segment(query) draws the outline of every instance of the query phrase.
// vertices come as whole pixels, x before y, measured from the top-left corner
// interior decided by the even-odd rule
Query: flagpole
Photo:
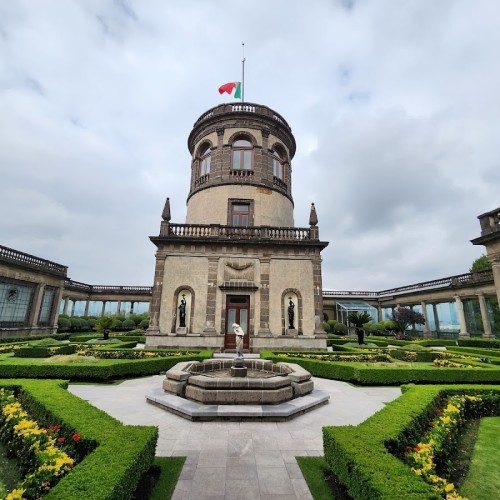
[[[244,43],[242,43],[242,53],[243,57],[242,62],[242,93],[241,102],[244,102],[244,79],[245,71],[244,73],[245,67],[244,69],[245,64],[244,49]]]

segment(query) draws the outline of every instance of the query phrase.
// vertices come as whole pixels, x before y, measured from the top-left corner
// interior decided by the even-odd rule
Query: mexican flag
[[[233,91],[234,90],[235,90],[234,94],[234,98],[241,98],[241,82],[228,82],[230,83],[226,83],[219,87],[219,90],[218,88],[220,94],[227,93],[231,95]]]

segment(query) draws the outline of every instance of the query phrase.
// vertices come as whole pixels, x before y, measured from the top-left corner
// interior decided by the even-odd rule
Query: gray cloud
[[[381,289],[466,272],[472,260],[483,252],[468,241],[480,233],[476,215],[500,206],[499,191],[500,68],[496,62],[500,36],[496,24],[500,8],[493,0],[473,2],[444,0],[432,5],[413,0],[395,9],[392,2],[319,1],[311,3],[284,0],[248,7],[239,0],[226,9],[212,2],[110,1],[6,2],[0,5],[0,49],[3,53],[0,86],[0,243],[68,265],[72,279],[100,284],[151,284],[155,249],[147,237],[158,233],[165,196],[171,197],[173,221],[184,222],[191,163],[185,142],[195,120],[206,110],[224,101],[217,92],[218,85],[241,76],[241,42],[245,42],[247,100],[268,105],[284,116],[294,131],[298,147],[293,165],[296,226],[307,226],[310,202],[316,202],[322,239],[332,241],[323,254],[324,287],[340,289]]]

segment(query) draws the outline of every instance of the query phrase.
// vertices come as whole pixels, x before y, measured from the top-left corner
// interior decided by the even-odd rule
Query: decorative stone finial
[[[169,198],[167,197],[164,208],[162,214],[162,219],[165,221],[170,221],[171,217],[170,206]]]
[[[316,226],[318,223],[318,219],[315,208],[314,203],[312,203],[311,206],[311,208],[309,220],[309,225],[312,226]]]

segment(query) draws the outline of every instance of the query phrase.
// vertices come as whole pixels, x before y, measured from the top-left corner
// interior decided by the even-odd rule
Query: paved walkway
[[[70,385],[68,390],[126,424],[155,425],[159,427],[159,437],[156,452],[157,456],[186,456],[187,458],[174,494],[173,500],[208,499],[234,500],[239,499],[313,499],[309,491],[294,456],[323,456],[322,427],[326,425],[357,425],[400,395],[400,389],[393,387],[355,387],[343,382],[314,378],[315,388],[330,392],[330,403],[287,422],[191,422],[145,402],[145,393],[161,385],[164,377],[159,375],[145,378],[126,381],[119,385]]]

